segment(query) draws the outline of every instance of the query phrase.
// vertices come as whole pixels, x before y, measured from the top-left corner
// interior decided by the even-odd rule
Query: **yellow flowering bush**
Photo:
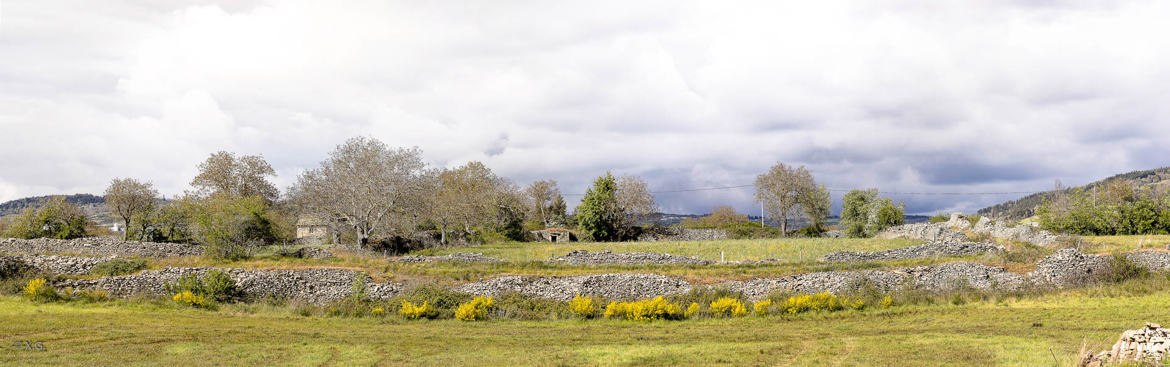
[[[891,296],[890,295],[886,295],[880,302],[881,307],[886,308],[893,306],[894,302]]]
[[[607,306],[604,314],[606,318],[619,318],[629,320],[645,321],[662,319],[667,320],[680,320],[686,317],[682,309],[679,305],[667,301],[660,296],[650,300],[644,300],[629,302],[612,302]]]
[[[23,290],[23,294],[30,300],[38,302],[48,302],[56,300],[60,298],[60,295],[50,286],[46,284],[46,280],[42,278],[30,280]]]
[[[575,296],[569,303],[570,312],[582,318],[591,318],[597,312],[597,308],[592,298],[580,295]]]
[[[375,307],[370,311],[371,315],[376,316],[381,316],[385,315],[385,310],[381,307]]]
[[[431,318],[435,318],[438,314],[437,310],[433,309],[427,302],[423,302],[421,306],[417,306],[412,303],[407,301],[403,301],[399,313],[400,315],[407,319]]]
[[[184,291],[175,294],[172,298],[173,301],[184,306],[195,307],[206,307],[210,305],[203,296],[189,291]]]
[[[813,295],[803,295],[791,297],[780,307],[788,314],[796,314],[805,312],[836,311],[847,309],[861,309],[865,306],[863,301],[859,300],[851,302],[844,298],[826,292]]]
[[[747,314],[747,310],[744,303],[737,299],[728,297],[724,297],[716,300],[711,303],[710,308],[713,313],[718,316],[728,316],[739,317]]]
[[[685,319],[686,318],[690,318],[696,315],[701,311],[701,307],[698,303],[694,302],[692,302],[687,308],[684,314]]]
[[[770,309],[774,303],[770,299],[766,299],[761,301],[757,302],[753,305],[754,311],[757,315],[762,316],[766,316],[770,313]]]
[[[479,296],[471,301],[460,305],[456,310],[455,315],[457,319],[464,321],[473,321],[486,320],[488,317],[488,312],[493,306],[493,301],[491,297]]]

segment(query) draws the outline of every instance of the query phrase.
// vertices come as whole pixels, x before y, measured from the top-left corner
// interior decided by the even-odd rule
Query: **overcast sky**
[[[452,166],[476,159],[520,184],[551,177],[569,194],[582,192],[591,179],[607,171],[644,177],[654,191],[749,184],[776,161],[809,167],[818,181],[836,189],[874,187],[893,192],[1013,192],[1051,189],[1056,178],[1075,186],[1121,172],[1170,164],[1170,1],[709,1],[522,1],[110,1],[0,0],[0,201],[32,195],[102,192],[112,177],[150,179],[166,195],[186,190],[198,163],[217,150],[262,155],[278,170],[277,185],[285,189],[301,171],[316,166],[334,146],[355,135],[371,136],[394,146],[418,146],[434,166]],[[657,195],[665,212],[705,213],[715,204],[731,204],[748,213],[759,213],[749,188]],[[1023,195],[893,195],[913,213],[974,209]]]

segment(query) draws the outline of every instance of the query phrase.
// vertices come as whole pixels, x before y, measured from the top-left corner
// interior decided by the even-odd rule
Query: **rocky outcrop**
[[[105,258],[69,256],[41,255],[14,255],[10,256],[0,256],[0,258],[5,258],[25,264],[29,268],[42,272],[50,274],[71,275],[82,275],[86,274],[95,266],[112,258]]]
[[[969,241],[965,231],[969,231],[979,234],[985,234],[995,238],[1030,243],[1035,245],[1049,247],[1057,244],[1057,236],[1047,231],[1041,230],[1028,225],[1008,226],[994,221],[986,217],[981,217],[978,222],[972,225],[969,219],[964,214],[954,213],[947,222],[910,224],[892,227],[882,232],[879,236],[887,238],[903,237],[934,242],[958,242]]]
[[[831,253],[825,256],[821,261],[830,262],[873,261],[882,261],[942,257],[975,255],[1003,251],[1004,247],[987,243],[967,242],[934,242],[926,244],[873,252],[853,252],[847,251]]]
[[[1115,363],[1121,364],[1128,363],[1140,363],[1144,365],[1163,365],[1163,361],[1170,361],[1170,329],[1166,329],[1155,323],[1146,323],[1145,328],[1124,331],[1119,339],[1109,351],[1105,351],[1095,356],[1083,356],[1080,365],[1097,367]]]
[[[390,259],[390,261],[406,263],[441,262],[485,263],[501,263],[506,261],[504,260],[486,256],[481,253],[472,253],[459,252],[440,256],[431,256],[409,255]]]
[[[1047,231],[1041,230],[1028,225],[1007,226],[983,216],[979,220],[971,229],[975,233],[987,234],[995,238],[1006,239],[1015,241],[1031,243],[1038,246],[1054,246],[1057,242],[1057,237],[1053,234]]]
[[[610,251],[594,252],[575,250],[563,256],[550,259],[549,263],[579,266],[612,265],[632,266],[645,265],[711,265],[714,261],[698,259],[694,257],[678,256],[674,255],[644,252],[616,253]]]
[[[952,229],[948,223],[945,222],[941,223],[927,223],[909,224],[892,227],[887,229],[877,236],[884,238],[893,238],[902,237],[933,242],[966,242],[970,240],[963,231]]]
[[[265,270],[229,268],[220,270],[226,272],[236,283],[245,298],[253,300],[270,297],[320,304],[341,299],[349,295],[355,278],[365,279],[368,284],[367,295],[373,298],[383,299],[392,297],[403,289],[400,285],[392,283],[374,283],[365,274],[345,269],[320,268],[289,270]],[[187,274],[195,274],[201,277],[213,268],[198,267],[196,268],[170,268],[131,275],[107,277],[97,279],[63,280],[53,285],[57,287],[70,287],[76,289],[100,289],[116,297],[124,297],[138,295],[158,296],[167,294],[166,286]]]
[[[455,288],[455,291],[476,295],[493,296],[508,292],[518,292],[527,296],[565,301],[570,300],[577,295],[598,296],[615,300],[632,300],[652,298],[657,296],[684,293],[693,288],[687,281],[661,275],[620,273],[616,274],[590,275],[559,277],[532,277],[508,276],[485,281],[466,284]]]
[[[125,241],[102,237],[87,237],[70,240],[62,240],[42,238],[29,240],[10,238],[0,238],[0,253],[17,254],[64,254],[79,255],[153,257],[158,258],[180,256],[198,256],[203,254],[202,247],[184,244]]]

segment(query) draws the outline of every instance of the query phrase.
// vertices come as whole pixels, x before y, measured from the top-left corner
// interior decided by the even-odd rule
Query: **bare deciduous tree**
[[[755,182],[757,201],[763,203],[768,214],[780,222],[780,229],[787,234],[789,220],[797,217],[802,212],[802,204],[808,204],[807,206],[821,206],[821,200],[827,192],[821,193],[808,170],[803,167],[793,167],[778,163],[766,173],[759,175]],[[808,208],[808,213],[815,213],[822,208]],[[815,204],[810,204],[813,199],[817,200]]]
[[[640,178],[635,176],[622,175],[616,178],[616,186],[615,197],[618,205],[626,216],[635,220],[639,220],[643,219],[657,211],[657,207],[653,195],[649,192],[646,182]]]
[[[129,239],[129,232],[131,219],[137,216],[141,217],[151,212],[156,204],[159,195],[150,182],[142,182],[129,178],[122,179],[114,178],[105,192],[105,201],[110,210],[124,220],[124,239]]]
[[[354,230],[359,245],[365,245],[372,234],[410,228],[421,218],[432,175],[422,160],[420,149],[390,148],[380,141],[371,138],[357,137],[337,146],[328,159],[322,162],[320,167],[303,173],[290,190],[290,195],[304,213],[327,215],[333,220],[341,221]]]
[[[190,183],[204,196],[209,196],[214,193],[227,193],[238,197],[259,196],[265,199],[269,203],[275,202],[279,196],[279,190],[267,179],[275,175],[275,171],[261,156],[253,155],[247,155],[237,156],[233,153],[222,151],[213,154],[198,166],[199,173]]]
[[[444,169],[438,175],[438,184],[433,195],[432,215],[440,227],[441,242],[447,243],[447,229],[454,225],[462,226],[465,233],[470,233],[471,227],[490,222],[496,218],[498,198],[506,190],[507,182],[494,174],[491,170],[480,162],[470,162],[463,166],[452,169]]]
[[[560,194],[556,181],[552,180],[543,180],[534,182],[525,189],[524,193],[531,205],[532,217],[546,227],[550,226],[550,220],[555,214],[551,212],[556,199]]]

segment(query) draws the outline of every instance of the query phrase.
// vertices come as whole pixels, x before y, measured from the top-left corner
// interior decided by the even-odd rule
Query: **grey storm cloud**
[[[1170,133],[1170,38],[1170,3],[1143,1],[771,1],[726,3],[702,1],[598,2],[302,1],[110,1],[97,8],[80,1],[3,2],[0,21],[0,200],[52,193],[100,192],[114,176],[150,180],[165,194],[184,191],[201,160],[216,150],[262,155],[277,168],[277,186],[289,186],[300,172],[315,167],[335,145],[360,134],[397,146],[422,148],[425,158],[439,167],[480,161],[521,185],[539,179],[556,179],[565,193],[578,194],[605,171],[644,177],[665,211],[703,213],[715,205],[733,205],[745,212],[758,213],[751,188],[666,192],[681,189],[747,185],[776,162],[807,166],[839,198],[845,189],[870,187],[897,193],[1032,191],[1050,189],[1055,178],[1073,186],[1124,171],[1168,165]],[[1004,194],[954,196],[891,194],[913,213],[975,209],[1019,196]]]

